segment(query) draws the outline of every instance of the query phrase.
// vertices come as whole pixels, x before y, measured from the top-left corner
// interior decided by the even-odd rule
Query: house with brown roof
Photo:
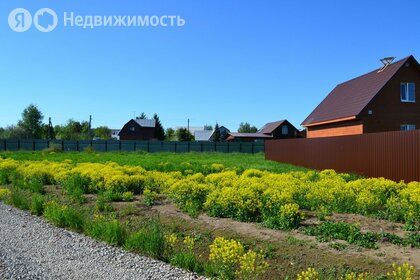
[[[255,133],[229,133],[226,140],[231,142],[235,141],[250,142],[258,140],[275,139],[279,139],[296,138],[300,135],[298,130],[287,120],[280,120],[282,121],[271,122],[266,124],[260,129]]]
[[[155,131],[156,121],[153,119],[145,119],[135,118],[137,119],[132,119],[125,124],[118,134],[120,140],[153,140],[155,136]]]
[[[420,65],[412,55],[394,63],[384,63],[384,67],[338,85],[315,109],[301,124],[307,129],[307,138],[337,136],[403,130],[411,130],[420,128],[420,104],[416,98],[416,84],[420,86]]]

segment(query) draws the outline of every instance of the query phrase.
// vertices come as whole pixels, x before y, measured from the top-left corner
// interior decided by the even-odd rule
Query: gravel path
[[[149,258],[126,252],[118,248],[110,246],[73,232],[52,226],[40,218],[0,203],[0,279],[113,279],[196,279],[194,275],[161,262]]]

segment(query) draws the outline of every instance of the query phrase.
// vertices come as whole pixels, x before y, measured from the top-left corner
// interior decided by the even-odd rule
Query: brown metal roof
[[[258,129],[258,133],[268,134],[272,134],[274,130],[284,123],[286,121],[284,120],[280,120],[282,121],[273,122],[265,124],[259,131]]]
[[[237,138],[273,138],[271,137],[273,136],[260,133],[229,133],[229,135],[234,137]]]
[[[378,72],[379,69],[346,82],[338,85],[314,110],[304,121],[302,125],[307,125],[341,119],[358,115],[397,72],[409,59],[414,57],[410,56],[388,66],[384,71]]]

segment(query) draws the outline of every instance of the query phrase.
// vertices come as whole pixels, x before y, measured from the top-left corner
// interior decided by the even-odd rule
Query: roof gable
[[[280,120],[280,121],[268,123],[264,125],[261,129],[257,131],[258,133],[269,134],[274,133],[272,132],[286,121],[284,120]]]
[[[302,125],[307,125],[341,119],[345,119],[350,117],[357,116],[390,80],[408,60],[413,59],[417,65],[418,64],[412,55],[387,66],[384,71],[378,72],[379,69],[346,82],[338,85],[333,90],[314,110],[304,121]]]
[[[153,119],[135,119],[135,122],[138,124],[142,127],[149,127],[154,128],[156,125],[156,121]]]

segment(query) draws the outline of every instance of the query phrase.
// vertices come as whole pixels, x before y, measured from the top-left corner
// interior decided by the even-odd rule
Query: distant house
[[[132,119],[126,123],[121,130],[118,135],[119,135],[120,140],[150,140],[154,139],[156,122],[152,119]]]
[[[214,134],[215,130],[196,130],[195,132],[194,130],[195,141],[214,141]],[[223,126],[220,126],[219,129],[220,134],[220,138],[223,140],[225,140],[230,132],[230,130]]]
[[[307,137],[310,138],[349,135],[377,132],[418,129],[420,125],[420,104],[416,98],[415,86],[420,84],[420,65],[412,55],[395,63],[391,63],[393,58],[387,58],[382,60],[385,66],[372,72],[338,85],[314,110],[305,120],[302,125],[307,128]]]
[[[214,133],[214,130],[196,130],[195,132],[194,130],[194,135],[195,141],[211,141]]]
[[[229,133],[227,140],[231,142],[240,141],[250,142],[255,141],[270,139],[280,139],[295,138],[300,137],[300,133],[289,121],[285,120],[280,121],[272,122],[266,124],[259,130],[255,133]]]
[[[257,131],[257,133],[261,133],[266,135],[270,135],[275,139],[282,139],[295,138],[299,137],[299,130],[294,127],[289,121],[285,120],[280,120],[282,121],[273,122],[265,124],[261,129]]]
[[[119,134],[121,130],[119,129],[111,129],[111,139],[116,140],[120,140],[120,138]]]

